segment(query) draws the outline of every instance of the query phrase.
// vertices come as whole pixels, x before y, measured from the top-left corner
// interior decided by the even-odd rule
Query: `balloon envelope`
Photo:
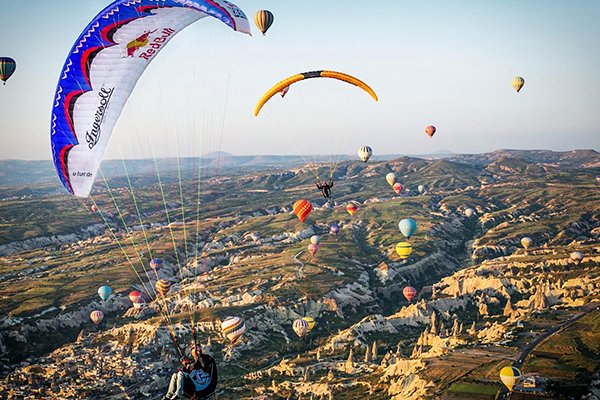
[[[169,281],[164,279],[161,279],[156,282],[155,287],[157,291],[160,296],[165,297],[168,293],[172,284]]]
[[[244,320],[237,316],[235,317],[228,317],[221,323],[221,327],[223,335],[229,340],[231,344],[235,344],[244,333],[246,330],[246,326]]]
[[[582,261],[584,257],[583,253],[582,253],[578,251],[575,251],[570,254],[570,259],[576,263],[578,265]]]
[[[346,207],[346,211],[352,216],[355,214],[358,209],[358,206],[354,203],[348,203]]]
[[[144,299],[140,297],[134,301],[133,302],[133,307],[136,309],[140,309],[144,307],[146,303]]]
[[[106,300],[110,297],[112,293],[112,289],[108,286],[105,285],[105,286],[100,287],[98,290],[98,294],[101,298],[102,300]]]
[[[475,213],[473,209],[471,208],[467,208],[464,212],[464,213],[467,218],[471,218],[474,214]]]
[[[255,13],[254,20],[257,27],[261,32],[264,35],[272,25],[274,21],[274,16],[270,11],[266,10],[260,10]]]
[[[417,292],[415,288],[410,286],[408,286],[403,289],[403,294],[408,301],[410,302],[416,296]]]
[[[513,78],[512,83],[513,88],[518,92],[520,92],[520,91],[524,85],[525,82],[523,78],[519,76],[517,76]]]
[[[163,266],[163,260],[158,258],[157,258],[150,260],[150,267],[155,270]]]
[[[411,219],[404,219],[399,222],[399,229],[404,236],[408,239],[416,232],[417,228],[417,224],[415,220]]]
[[[335,235],[337,235],[338,234],[340,229],[339,225],[335,224],[332,224],[330,228],[330,232]]]
[[[304,222],[312,210],[313,208],[311,203],[307,200],[301,199],[303,200],[297,200],[293,205],[293,211],[296,216],[300,219],[300,221],[304,223]]]
[[[316,245],[320,244],[321,239],[320,236],[316,235],[312,235],[310,239],[311,244],[315,244]]]
[[[419,193],[423,193],[425,190],[425,186],[423,185],[419,185],[418,188]]]
[[[311,255],[314,256],[318,250],[318,245],[312,243],[308,245],[308,250]]]
[[[102,321],[104,317],[104,313],[103,312],[99,310],[95,310],[90,313],[90,318],[94,324],[99,325]]]
[[[393,186],[396,181],[397,178],[395,173],[391,172],[386,175],[386,180],[390,186]]]
[[[129,296],[128,296],[130,300],[134,303],[141,298],[141,293],[139,292],[140,291],[134,290],[130,292]]]
[[[299,318],[294,321],[292,326],[295,333],[300,337],[301,337],[305,336],[308,332],[308,322],[303,319]]]
[[[425,132],[430,138],[435,134],[436,130],[436,128],[434,126],[430,125],[425,128]]]
[[[412,252],[412,245],[408,242],[399,242],[396,246],[395,248],[397,253],[402,259],[406,259],[409,257]]]
[[[396,194],[400,194],[403,188],[403,185],[401,183],[397,182],[393,185],[393,190],[394,190]]]
[[[303,317],[302,319],[307,322],[308,326],[308,332],[306,333],[310,333],[313,329],[315,325],[315,320],[311,317]]]
[[[359,148],[357,152],[357,154],[361,161],[366,162],[369,160],[372,155],[372,149],[368,146],[364,146],[360,148]]]
[[[521,239],[521,243],[524,248],[527,249],[533,244],[533,240],[529,237],[524,237]]]
[[[0,78],[4,83],[12,76],[16,69],[16,64],[15,60],[9,57],[0,57]]]
[[[520,370],[514,367],[503,367],[500,372],[500,376],[501,380],[507,388],[508,388],[510,392],[517,383],[521,376]]]

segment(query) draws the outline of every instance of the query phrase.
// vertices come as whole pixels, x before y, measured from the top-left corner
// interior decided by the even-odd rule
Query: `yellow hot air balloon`
[[[406,259],[409,257],[412,252],[412,245],[408,242],[399,242],[396,246],[395,248],[397,253],[402,259]]]
[[[310,333],[314,327],[315,325],[315,320],[311,317],[303,317],[302,320],[306,321],[308,325],[308,329],[307,333]]]
[[[519,369],[514,367],[504,367],[500,372],[500,376],[501,380],[507,388],[511,391],[521,377],[521,373]]]
[[[513,88],[518,92],[520,92],[521,88],[523,87],[525,82],[523,78],[519,76],[517,76],[513,78],[512,83]]]
[[[255,13],[254,20],[256,25],[263,35],[269,30],[274,21],[274,16],[270,11],[266,10],[260,10]]]
[[[521,239],[521,243],[523,247],[527,250],[533,243],[533,240],[529,237],[524,237]]]

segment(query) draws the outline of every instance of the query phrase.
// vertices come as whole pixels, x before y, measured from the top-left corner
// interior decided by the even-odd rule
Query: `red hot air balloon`
[[[95,325],[99,325],[102,321],[104,317],[104,313],[103,312],[99,310],[95,310],[90,313],[90,318]]]
[[[307,200],[301,199],[303,200],[297,200],[293,205],[293,211],[295,215],[299,218],[302,223],[304,223],[304,222],[312,210],[313,208],[311,203]]]
[[[135,290],[132,290],[129,295],[129,299],[134,303],[137,301],[141,298],[141,294],[139,291]]]
[[[346,207],[346,211],[352,216],[355,214],[358,209],[358,206],[354,203],[350,202],[352,203],[348,203]]]
[[[431,138],[435,134],[436,130],[436,128],[434,126],[430,125],[425,128],[425,133]]]
[[[415,288],[410,286],[408,286],[403,289],[403,294],[408,301],[411,302],[414,297],[416,296],[417,292]]]
[[[308,250],[311,255],[314,256],[318,250],[319,246],[316,244],[312,243],[308,245]]]
[[[98,208],[96,204],[95,204],[91,206],[91,211],[94,212],[98,212],[99,209]]]
[[[393,191],[394,189],[395,193],[400,194],[403,188],[403,185],[401,183],[397,182],[393,185]]]

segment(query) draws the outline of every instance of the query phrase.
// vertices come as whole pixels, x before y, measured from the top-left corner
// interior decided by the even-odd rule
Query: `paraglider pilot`
[[[316,185],[318,189],[322,191],[323,196],[328,199],[331,198],[331,194],[330,190],[333,185],[334,185],[333,178],[328,182],[321,183],[320,179],[317,178]]]
[[[179,368],[178,372],[172,375],[168,391],[163,400],[185,399],[200,400],[213,398],[216,389],[218,378],[217,366],[215,360],[207,354],[203,354],[200,346],[196,346],[192,353],[192,358],[185,356],[181,358],[182,367]]]

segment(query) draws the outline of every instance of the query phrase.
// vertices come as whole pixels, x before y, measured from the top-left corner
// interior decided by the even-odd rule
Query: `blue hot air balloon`
[[[417,224],[415,220],[411,219],[404,219],[399,222],[399,229],[404,236],[408,239],[416,232],[417,228]]]
[[[103,286],[98,289],[98,294],[102,299],[106,301],[111,295],[112,293],[112,289],[108,286]]]

